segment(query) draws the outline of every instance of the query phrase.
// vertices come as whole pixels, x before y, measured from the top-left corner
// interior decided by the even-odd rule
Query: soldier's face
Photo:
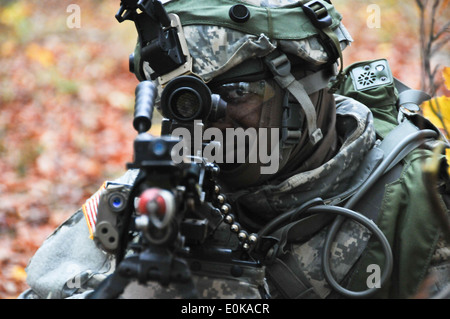
[[[241,127],[245,129],[250,127],[257,128],[260,126],[261,114],[264,103],[273,97],[275,92],[271,84],[265,80],[260,80],[262,81],[249,82],[228,83],[215,88],[213,88],[213,92],[219,94],[224,101],[227,102],[226,117],[216,122],[211,123],[207,126],[212,126],[221,129]]]

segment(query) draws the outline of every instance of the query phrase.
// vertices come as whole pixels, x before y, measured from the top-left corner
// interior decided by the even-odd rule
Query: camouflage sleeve
[[[53,298],[57,299],[68,298],[83,298],[88,292],[93,290],[114,268],[113,257],[107,254],[97,247],[93,239],[88,218],[81,208],[56,229],[44,242],[31,259],[26,269],[27,273],[27,281],[30,289],[22,293],[19,298],[33,299],[38,298]],[[113,182],[127,184],[132,184],[137,174],[138,170],[130,170]]]
[[[438,241],[434,254],[431,257],[430,266],[427,273],[427,278],[428,278],[422,286],[420,291],[418,297],[445,299],[450,298],[450,243],[448,240],[450,236],[450,232],[448,228],[449,222],[442,221],[443,234]],[[450,190],[447,190],[448,186],[442,186],[440,194],[447,210],[446,212],[442,211],[442,215],[446,214],[447,221],[450,221],[449,215],[450,199]],[[443,185],[445,185],[448,177],[443,180]]]
[[[30,261],[27,267],[27,282],[32,290],[22,294],[21,298],[53,298],[57,299],[75,297],[76,295],[95,288],[106,276],[111,269],[111,258],[95,246],[94,241],[90,239],[88,228],[83,213],[79,210],[60,226],[49,236]]]
[[[429,270],[428,271],[428,276],[429,280],[425,282],[430,286],[424,286],[424,290],[421,291],[421,293],[426,293],[422,296],[425,298],[429,298],[446,299],[450,298],[450,247],[443,238],[438,242],[435,252],[432,257]]]
[[[287,254],[292,256],[292,262],[296,263],[295,270],[303,274],[301,277],[305,287],[303,292],[297,298],[307,299],[328,298],[333,295],[333,290],[328,283],[323,273],[322,258],[325,240],[327,236],[328,226],[320,231],[310,239],[304,243],[294,244],[290,244]],[[330,253],[330,266],[334,276],[338,283],[342,281],[356,262],[366,247],[370,237],[371,232],[363,226],[351,220],[345,221],[336,237]],[[277,298],[286,298],[279,291],[276,284],[269,278],[268,283],[272,297]]]
[[[113,256],[106,253],[97,247],[92,238],[90,223],[87,214],[80,209],[56,229],[44,242],[32,258],[27,267],[27,282],[30,287],[17,298],[22,299],[40,299],[44,298],[65,299],[80,299],[85,298],[103,281],[115,271],[115,261]],[[261,288],[264,284],[264,268],[244,267],[242,276],[238,278],[229,273],[230,265],[214,264],[204,261],[198,274],[193,274],[193,281],[199,298],[232,298],[243,299],[261,297]],[[149,282],[145,287],[133,282],[125,288],[125,292],[119,298],[159,298],[176,298],[181,296],[182,288],[174,284],[167,287],[163,287],[157,283]],[[135,181],[137,171],[129,171],[114,182],[130,185]]]
[[[432,213],[439,218],[442,233],[438,241],[434,252],[430,258],[430,264],[423,283],[419,288],[416,298],[434,298],[445,299],[450,298],[450,208],[450,179],[446,156],[441,160],[445,163],[432,162],[434,165],[425,166],[425,180],[429,183],[437,182],[437,188],[428,188],[427,192],[432,202],[437,203],[442,201],[442,205],[436,205]],[[438,174],[430,174],[430,168],[436,169],[435,165],[442,165],[442,169],[438,170]]]

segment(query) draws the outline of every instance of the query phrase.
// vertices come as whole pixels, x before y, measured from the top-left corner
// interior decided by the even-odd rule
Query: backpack
[[[446,139],[434,125],[420,114],[420,104],[431,98],[426,93],[411,89],[393,77],[386,60],[374,60],[354,64],[348,67],[345,72],[347,76],[339,89],[340,93],[358,100],[370,108],[374,116],[374,123],[377,134],[386,148],[391,149],[396,144],[413,132],[419,130],[431,130],[436,132],[435,136],[421,138],[411,143],[394,162],[392,166],[396,165],[400,167],[394,177],[384,182],[387,186],[378,210],[383,209],[381,216],[376,216],[374,220],[389,239],[393,252],[399,259],[392,275],[391,286],[380,289],[378,296],[407,298],[416,293],[419,283],[426,277],[431,257],[442,234],[438,214],[433,212],[441,211],[444,215],[448,211],[443,199],[448,196],[447,186],[448,180],[445,150],[448,146]],[[379,245],[370,243],[351,279],[350,286],[361,288],[362,269],[371,264],[382,263],[379,252]],[[423,163],[435,159],[435,179],[430,179],[430,173],[423,169]],[[409,206],[402,205],[396,196],[408,193]],[[398,212],[395,208],[404,207],[407,212]],[[423,194],[428,194],[429,201],[423,200]],[[434,182],[439,185],[429,185]]]
[[[388,244],[373,236],[357,261],[343,282],[337,283],[334,279],[327,259],[323,259],[322,266],[325,277],[332,288],[345,296],[358,298],[372,296],[379,298],[407,298],[414,294],[425,277],[430,266],[430,261],[441,234],[438,215],[431,213],[436,210],[447,212],[443,197],[448,197],[446,182],[448,182],[447,165],[444,149],[448,147],[448,143],[437,128],[428,120],[421,115],[419,105],[430,98],[426,93],[411,89],[393,77],[387,60],[381,59],[355,63],[346,68],[336,93],[356,100],[369,107],[372,112],[378,141],[371,152],[381,152],[385,161],[381,162],[361,188],[345,199],[331,204],[340,206],[350,204],[351,208],[375,222],[384,235]],[[311,296],[311,287],[303,272],[296,264],[296,260],[287,254],[279,255],[267,268],[268,276],[278,282],[277,287],[282,289],[281,295],[286,298],[302,298]],[[368,275],[367,270],[372,264],[387,268],[382,275],[382,285],[368,290]],[[436,169],[440,178],[432,181],[439,183],[439,195],[433,187],[427,187],[429,173],[423,174],[423,162],[435,159]],[[335,235],[343,221],[342,217],[331,226],[324,247],[325,257]],[[286,238],[296,238],[289,233],[297,230],[295,226],[275,233],[280,243],[287,244]],[[390,256],[390,270],[386,259],[391,251],[394,257]],[[429,200],[423,200],[423,194],[429,194]],[[395,267],[391,264],[395,261]]]

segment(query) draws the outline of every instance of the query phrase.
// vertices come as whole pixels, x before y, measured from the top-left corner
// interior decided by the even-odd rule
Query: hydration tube
[[[426,129],[410,134],[397,145],[392,151],[380,164],[375,171],[360,188],[349,200],[343,207],[330,206],[326,209],[322,206],[310,208],[309,211],[326,212],[330,212],[339,214],[331,226],[326,239],[322,256],[322,265],[325,278],[332,288],[344,296],[351,298],[366,298],[376,293],[378,288],[370,288],[366,290],[357,292],[346,289],[339,285],[333,277],[330,267],[330,255],[332,243],[338,232],[346,217],[352,219],[368,228],[374,234],[378,237],[383,247],[386,257],[384,269],[380,279],[380,287],[389,278],[393,268],[393,261],[392,252],[389,243],[384,235],[378,227],[370,220],[366,221],[364,216],[351,210],[351,209],[365,194],[376,181],[384,174],[391,163],[402,151],[407,146],[414,141],[437,136],[436,132],[430,129]]]
[[[333,214],[338,214],[337,218],[333,222],[328,232],[322,256],[322,265],[325,278],[333,290],[349,298],[366,298],[376,293],[378,288],[370,288],[364,291],[353,291],[343,288],[333,277],[330,267],[330,254],[332,244],[341,226],[346,219],[349,218],[362,225],[378,238],[382,245],[383,250],[386,257],[384,269],[380,279],[380,287],[390,277],[393,267],[393,257],[390,245],[384,234],[372,220],[359,213],[352,210],[352,208],[365,194],[386,171],[399,154],[411,143],[415,141],[427,138],[436,137],[437,133],[430,129],[415,132],[405,137],[379,165],[374,172],[359,189],[348,201],[343,207],[337,206],[324,205],[320,198],[316,198],[295,209],[294,209],[279,216],[263,227],[258,233],[259,238],[271,233],[283,225],[300,218],[322,213]]]

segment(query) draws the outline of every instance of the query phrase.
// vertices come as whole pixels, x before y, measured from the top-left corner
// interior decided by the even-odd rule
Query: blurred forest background
[[[120,1],[54,0],[14,1],[0,0],[0,252],[0,299],[16,298],[20,292],[27,288],[25,268],[31,256],[56,227],[79,208],[83,202],[107,180],[115,178],[124,172],[126,163],[132,159],[132,144],[136,134],[132,126],[135,87],[139,82],[128,70],[128,57],[134,48],[136,32],[131,22],[118,23],[114,17]],[[440,112],[437,116],[432,114],[430,105],[424,107],[443,130],[450,114],[450,93],[444,82],[450,75],[449,24],[450,18],[449,1],[427,0],[382,0],[376,1],[337,0],[333,2],[344,17],[344,22],[356,42],[345,52],[345,64],[375,58],[388,58],[395,76],[415,89],[424,89],[438,97]],[[80,15],[75,17],[78,8]]]

